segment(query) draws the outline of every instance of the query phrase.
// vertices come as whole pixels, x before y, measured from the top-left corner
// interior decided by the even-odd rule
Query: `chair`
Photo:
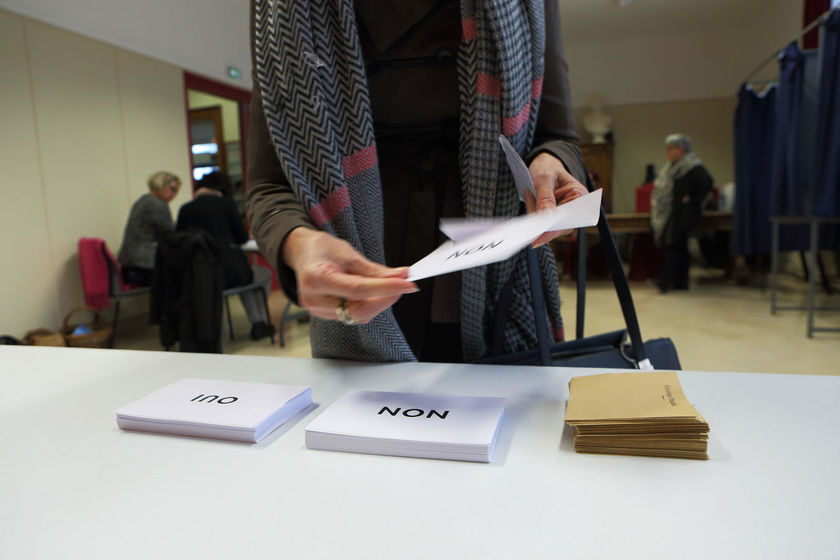
[[[113,348],[117,332],[117,325],[121,299],[149,292],[150,287],[129,285],[123,281],[119,265],[102,238],[79,238],[78,249],[80,271],[85,300],[87,305],[99,310],[109,307],[111,298],[115,299],[115,304],[112,325],[113,336],[111,346]]]
[[[114,345],[117,334],[117,327],[121,300],[128,297],[131,297],[150,292],[150,286],[139,286],[125,283],[122,277],[121,270],[118,263],[108,249],[103,240],[102,249],[107,265],[109,273],[109,297],[114,299],[114,309],[112,323],[112,348]]]
[[[279,327],[280,341],[280,346],[285,347],[285,340],[284,329],[286,324],[297,319],[298,322],[304,322],[309,320],[309,312],[305,309],[301,309],[297,311],[292,311],[292,302],[288,301],[285,306],[281,318]]]
[[[263,304],[268,323],[271,324],[270,314],[267,297],[263,285],[253,282],[252,283],[223,290],[222,294],[224,302],[230,339],[234,340],[234,334],[230,310],[229,301],[229,296],[237,295],[252,291],[258,292],[261,296],[261,300]],[[274,334],[270,334],[270,338],[272,345],[275,343]]]

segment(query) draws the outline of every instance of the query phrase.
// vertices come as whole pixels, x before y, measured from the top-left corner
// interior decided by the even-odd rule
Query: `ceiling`
[[[631,0],[624,6],[620,6],[621,0],[558,0],[561,14],[565,41],[602,40],[653,33],[660,35],[710,30],[748,25],[760,19],[762,13],[768,13],[776,5],[800,0]]]

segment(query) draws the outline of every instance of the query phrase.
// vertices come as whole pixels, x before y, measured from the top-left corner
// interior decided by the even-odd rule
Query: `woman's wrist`
[[[303,253],[303,248],[309,241],[313,235],[319,235],[319,231],[302,226],[298,226],[288,233],[282,244],[280,253],[284,263],[293,270],[297,271],[297,257]]]

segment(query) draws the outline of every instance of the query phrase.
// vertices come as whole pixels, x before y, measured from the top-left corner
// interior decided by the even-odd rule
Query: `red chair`
[[[86,305],[99,309],[104,309],[110,306],[110,298],[115,300],[112,324],[112,338],[111,344],[112,348],[116,339],[120,304],[123,298],[149,293],[151,287],[126,284],[122,277],[120,266],[102,238],[79,238],[78,246],[79,264]]]
[[[639,233],[634,236],[630,259],[630,265],[628,275],[628,280],[635,281],[643,281],[650,278],[657,278],[661,274],[664,263],[664,250],[655,246],[651,233]],[[640,213],[650,213],[651,207],[651,197],[654,187],[653,180],[635,188],[635,212]]]

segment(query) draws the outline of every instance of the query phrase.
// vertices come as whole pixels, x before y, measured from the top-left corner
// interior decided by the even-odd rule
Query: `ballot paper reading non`
[[[601,209],[601,189],[556,207],[516,217],[475,219],[449,218],[441,220],[440,230],[450,238],[437,249],[411,266],[409,270],[408,280],[413,281],[489,264],[509,258],[537,239],[543,232],[595,226],[598,222]],[[498,138],[512,173],[519,198],[524,201],[525,192],[529,191],[536,196],[536,191],[527,166],[513,147],[503,135]]]
[[[306,428],[306,446],[312,449],[425,458],[486,462],[492,461],[504,411],[505,398],[366,391],[357,390],[345,394],[322,413]]]
[[[312,404],[311,388],[307,386],[298,386],[199,379],[184,379],[160,389],[115,411],[118,425],[122,429],[185,435],[256,443],[278,427]]]
[[[569,383],[570,396],[566,411],[565,421],[574,428],[574,447],[577,452],[620,454],[697,459],[708,459],[707,449],[709,424],[688,401],[683,392],[676,372],[656,371],[596,375],[575,377]]]

